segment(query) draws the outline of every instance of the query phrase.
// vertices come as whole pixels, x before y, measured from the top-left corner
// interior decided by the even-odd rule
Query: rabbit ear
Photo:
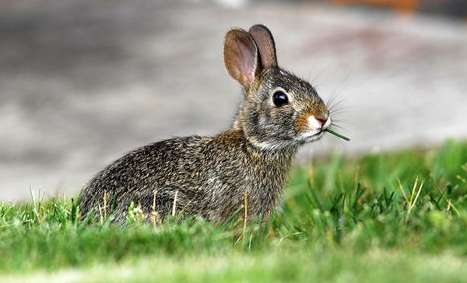
[[[229,73],[233,78],[241,83],[244,87],[248,88],[254,80],[259,68],[258,59],[258,52],[257,47],[253,39],[249,33],[241,29],[232,29],[226,35],[224,45],[224,63]]]
[[[249,30],[249,32],[252,36],[259,50],[260,57],[261,63],[264,68],[275,67],[277,66],[277,59],[276,54],[275,43],[272,34],[266,26],[259,24],[252,26]]]

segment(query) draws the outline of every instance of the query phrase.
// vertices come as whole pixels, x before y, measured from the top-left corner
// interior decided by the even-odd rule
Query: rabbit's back
[[[203,149],[212,138],[195,136],[164,140],[147,145],[130,152],[117,160],[98,173],[87,185],[80,195],[80,208],[83,214],[87,214],[92,210],[96,213],[106,204],[106,208],[118,218],[123,217],[132,201],[141,207],[144,212],[148,212],[155,207],[161,216],[169,214],[176,190],[183,190],[185,194],[190,194],[192,198],[202,197],[194,181],[199,177],[199,173],[196,169],[203,157],[202,153]]]

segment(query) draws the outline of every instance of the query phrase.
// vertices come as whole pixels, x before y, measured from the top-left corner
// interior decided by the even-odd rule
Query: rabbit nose
[[[325,118],[321,116],[315,117],[317,116],[310,116],[309,119],[309,123],[313,128],[320,129],[325,129],[330,126],[331,121],[330,117]]]
[[[322,128],[324,124],[325,125],[328,119],[320,117],[315,117],[316,120],[320,122],[321,126]]]
[[[312,115],[308,117],[308,127],[309,127],[316,130],[321,130],[326,121],[323,119],[316,117],[313,115]]]

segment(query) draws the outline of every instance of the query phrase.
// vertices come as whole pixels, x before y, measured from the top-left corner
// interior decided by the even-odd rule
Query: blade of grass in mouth
[[[347,141],[351,141],[349,140],[351,139],[338,133],[332,130],[328,129],[324,130],[338,137]]]

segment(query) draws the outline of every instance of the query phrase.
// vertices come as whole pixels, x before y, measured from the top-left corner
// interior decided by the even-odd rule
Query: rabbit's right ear
[[[257,46],[260,56],[262,67],[266,68],[273,67],[277,67],[277,60],[275,44],[274,39],[270,30],[266,26],[259,24],[252,26],[249,30],[249,32],[252,36]]]
[[[258,49],[251,35],[247,32],[241,29],[232,29],[226,35],[224,45],[224,63],[230,75],[241,84],[248,89],[255,79],[255,77],[259,70],[258,57]]]

